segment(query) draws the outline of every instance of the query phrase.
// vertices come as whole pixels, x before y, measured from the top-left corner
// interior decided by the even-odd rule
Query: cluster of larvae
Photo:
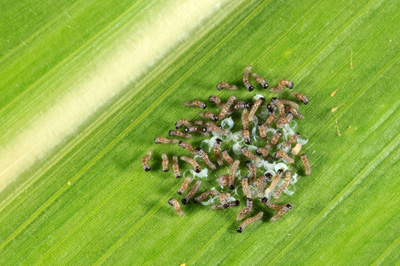
[[[254,96],[252,102],[241,100],[232,95],[224,102],[218,97],[213,95],[208,98],[209,102],[220,108],[220,113],[202,112],[198,115],[204,120],[193,120],[181,119],[175,123],[175,129],[169,131],[169,137],[157,137],[154,141],[158,144],[165,144],[178,145],[193,156],[182,155],[179,159],[192,167],[183,173],[184,179],[176,194],[182,195],[188,190],[180,202],[172,197],[168,202],[179,216],[184,216],[180,203],[187,205],[192,198],[194,203],[212,204],[211,210],[219,210],[237,207],[241,204],[237,198],[243,195],[245,199],[245,207],[239,210],[236,221],[241,221],[253,212],[257,214],[244,220],[237,228],[237,232],[241,233],[247,226],[261,219],[265,211],[255,211],[254,200],[258,200],[269,209],[277,211],[269,221],[274,222],[293,208],[291,203],[280,204],[273,202],[279,199],[283,193],[290,195],[295,192],[289,190],[289,186],[297,182],[296,158],[300,158],[301,164],[300,171],[304,169],[303,173],[308,177],[311,173],[310,164],[305,153],[300,154],[300,150],[308,141],[294,130],[297,124],[294,119],[305,119],[299,111],[299,101],[306,105],[310,100],[303,94],[292,91],[293,99],[285,99],[274,96],[269,101],[262,95],[258,94]],[[243,75],[244,85],[249,92],[255,89],[249,81],[250,74],[264,89],[268,88],[267,82],[260,76],[252,72],[252,66],[247,66]],[[226,174],[210,176],[220,189],[210,188],[206,189],[201,186],[209,175],[208,171],[214,172],[228,165]],[[268,89],[272,93],[278,94],[286,88],[293,89],[293,82],[286,80],[281,80],[277,87]],[[172,168],[175,178],[182,178],[178,158],[175,154],[172,158]],[[183,106],[207,109],[207,104],[200,100],[185,101]],[[142,159],[142,164],[145,171],[150,171],[149,161],[152,157],[152,151],[148,151]],[[231,85],[226,82],[218,83],[217,89],[233,91],[239,88],[235,85]],[[196,137],[206,138],[200,147],[195,148],[187,141]],[[162,168],[164,172],[169,172],[169,160],[167,154],[162,154]],[[241,128],[234,130],[234,121],[235,115],[241,123]],[[205,164],[203,169],[199,163]],[[247,170],[240,170],[241,166]],[[241,172],[246,171],[245,176]]]

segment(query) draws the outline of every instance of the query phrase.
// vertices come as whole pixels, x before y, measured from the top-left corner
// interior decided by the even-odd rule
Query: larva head
[[[262,105],[265,101],[265,98],[264,97],[260,97],[259,99]]]
[[[190,132],[190,128],[188,127],[187,127],[183,130],[187,133],[189,133]]]
[[[244,144],[250,145],[251,143],[251,139],[249,138],[245,138],[244,142],[246,143]]]
[[[292,89],[293,89],[294,85],[293,82],[289,81],[287,81],[287,86],[286,84],[287,88]]]
[[[174,199],[172,198],[168,200],[168,202],[171,206],[175,205],[173,203]]]
[[[234,202],[234,206],[239,206],[240,204],[239,200],[237,200]]]
[[[213,115],[212,118],[213,121],[218,121],[219,119],[218,115]]]
[[[271,101],[275,106],[277,104],[278,100],[278,98],[277,97],[273,97],[272,99],[271,97]]]
[[[251,161],[246,161],[245,163],[246,167],[250,167],[252,165]]]
[[[280,169],[276,172],[281,175],[282,175],[283,171],[283,169]]]
[[[267,106],[266,106],[269,112],[269,113],[273,113],[274,111],[274,109],[272,105],[271,104],[267,104]]]
[[[239,233],[242,233],[243,232],[243,228],[240,226],[235,230]]]
[[[169,131],[169,136],[173,136],[174,135],[174,131],[172,130]]]
[[[266,197],[264,197],[260,200],[264,203],[267,203],[268,202],[268,198]]]
[[[183,198],[181,202],[182,202],[182,204],[186,205],[188,202],[189,201],[185,198]]]
[[[222,140],[218,138],[217,140],[216,138],[216,142],[219,146],[222,142]]]
[[[262,84],[263,89],[267,89],[269,86],[270,85],[266,82]]]
[[[291,203],[287,203],[285,206],[286,209],[289,210],[293,207],[292,206]]]
[[[146,172],[150,171],[150,167],[149,166],[145,166],[147,167],[144,167],[144,169]]]
[[[253,91],[254,90],[254,86],[250,85],[248,87],[248,91]]]
[[[203,127],[202,130],[203,133],[205,133],[209,130],[208,129],[207,127]]]
[[[266,172],[265,177],[267,181],[271,181],[273,177],[271,173],[267,173]]]
[[[200,167],[196,167],[195,171],[196,173],[200,173],[201,172],[201,168]]]
[[[203,110],[204,109],[207,107],[207,104],[205,103],[201,103],[200,106]]]
[[[232,190],[236,189],[235,188],[235,185],[229,185],[229,189]]]

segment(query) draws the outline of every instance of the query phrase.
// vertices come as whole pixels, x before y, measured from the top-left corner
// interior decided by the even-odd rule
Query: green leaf
[[[128,265],[213,265],[217,264],[340,265],[397,264],[400,258],[399,203],[400,179],[395,176],[399,172],[400,116],[399,71],[400,43],[398,32],[400,6],[394,1],[229,1],[225,0],[183,1],[24,1],[6,1],[0,4],[0,173],[0,265],[85,265],[89,264]],[[183,154],[182,149],[153,144],[154,137],[167,134],[179,118],[195,119],[198,111],[182,107],[183,100],[198,98],[205,101],[211,93],[227,99],[233,93],[216,90],[215,85],[224,80],[241,85],[241,72],[249,63],[272,85],[285,78],[294,81],[295,89],[309,96],[310,103],[300,110],[306,117],[299,125],[299,130],[311,139],[305,148],[312,166],[312,176],[298,180],[295,195],[281,199],[293,203],[293,209],[275,223],[266,222],[273,212],[267,211],[264,221],[248,228],[241,234],[236,233],[236,210],[212,212],[206,207],[194,205],[184,206],[185,218],[176,215],[166,201],[175,195],[181,181],[160,170],[160,153]],[[153,170],[145,174],[139,160],[149,148],[154,151]],[[257,93],[269,95],[258,86],[252,94],[242,89],[234,93],[237,97],[249,99]]]

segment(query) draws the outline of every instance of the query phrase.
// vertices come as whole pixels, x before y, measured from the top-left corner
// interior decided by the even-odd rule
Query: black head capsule
[[[269,113],[273,113],[274,112],[274,108],[273,105],[269,104],[266,105],[268,106],[266,106],[269,112]]]
[[[273,177],[271,173],[267,173],[264,175],[267,182],[273,181],[272,180]]]

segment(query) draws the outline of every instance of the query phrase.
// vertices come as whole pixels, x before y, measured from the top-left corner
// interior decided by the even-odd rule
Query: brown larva
[[[299,133],[295,133],[295,134],[291,136],[288,140],[284,142],[282,146],[283,148],[287,148],[297,140],[300,136],[300,134]]]
[[[182,217],[184,216],[184,214],[182,210],[180,209],[180,205],[178,201],[176,199],[172,198],[170,199],[169,199],[168,203],[172,206],[173,206],[176,213]]]
[[[169,136],[173,136],[189,139],[193,138],[192,137],[192,135],[188,133],[184,133],[178,130],[170,130],[169,132]]]
[[[289,203],[287,203],[284,207],[279,210],[278,213],[275,214],[270,220],[270,222],[274,222],[278,219],[284,214],[289,211],[292,207],[293,206]]]
[[[275,121],[276,117],[276,116],[275,112],[272,112],[268,117],[262,126],[266,129],[267,128],[269,128],[272,122]]]
[[[306,176],[309,176],[311,173],[311,169],[310,164],[307,157],[305,153],[304,153],[300,156],[305,169]]]
[[[201,169],[199,165],[196,160],[187,156],[181,156],[180,159],[190,164],[194,169],[196,173],[200,173],[201,171]]]
[[[248,120],[252,122],[254,121],[254,117],[259,107],[264,103],[265,99],[266,98],[260,97],[262,98],[257,99],[254,103],[250,111],[248,116]]]
[[[189,121],[186,119],[181,119],[179,120],[175,123],[175,128],[178,129],[182,127],[184,124],[186,127],[190,127],[194,125]]]
[[[216,125],[212,122],[205,122],[204,125],[203,132],[214,132],[226,135],[227,134],[230,132],[229,129],[224,129],[221,127]]]
[[[202,181],[201,180],[197,180],[193,187],[191,189],[182,200],[182,204],[186,205],[189,201],[195,194],[199,189]]]
[[[199,116],[203,118],[208,119],[215,121],[218,121],[219,120],[218,115],[214,114],[210,112],[201,112],[200,111]]]
[[[212,189],[212,190],[207,191],[198,196],[193,199],[194,202],[197,203],[201,202],[202,201],[208,197],[209,196],[216,196],[220,194],[217,190]]]
[[[267,89],[269,85],[268,84],[262,77],[255,73],[253,73],[251,74],[254,79],[265,89]]]
[[[285,105],[290,105],[286,107],[290,107],[295,109],[299,109],[299,105],[295,102],[290,100],[284,99],[279,99],[279,101]]]
[[[210,101],[208,102],[211,102],[215,104],[219,107],[222,107],[223,105],[223,103],[222,103],[220,98],[217,96],[211,95],[213,96],[210,96],[208,100]]]
[[[164,172],[168,172],[169,170],[169,162],[168,158],[166,154],[162,154],[162,168]]]
[[[235,175],[237,170],[239,166],[240,161],[238,160],[236,160],[231,166],[229,174],[229,189],[233,190],[234,188],[235,190]]]
[[[281,80],[278,85],[277,87],[273,88],[270,89],[271,92],[278,93],[285,87],[290,88],[288,89],[293,89],[293,83],[291,81],[287,80]]]
[[[297,109],[290,106],[287,106],[286,109],[287,112],[291,112],[293,115],[295,117],[299,119],[303,119],[305,118],[304,115],[300,114]]]
[[[173,156],[173,162],[172,167],[174,174],[174,175],[176,178],[180,178],[181,176],[179,167],[178,158],[177,156]]]
[[[141,160],[141,161],[144,171],[150,171],[150,167],[148,163],[152,156],[152,152],[150,149],[149,152],[148,150],[146,154]]]
[[[246,198],[252,198],[251,196],[251,192],[249,186],[249,179],[248,177],[244,177],[241,182],[242,184],[242,188],[246,196]]]
[[[278,199],[281,195],[284,190],[289,186],[291,177],[291,171],[287,170],[286,172],[285,170],[285,180],[283,184],[278,190],[274,196],[274,199]]]
[[[252,104],[244,101],[237,101],[235,105],[234,106],[234,110],[238,110],[247,109],[252,107]]]
[[[276,157],[279,158],[283,158],[288,164],[292,164],[294,163],[294,159],[289,156],[288,154],[281,150],[278,150],[276,154]]]
[[[221,193],[219,196],[220,204],[225,208],[229,207],[228,206],[229,201],[230,197],[230,194],[228,193]]]
[[[281,102],[280,101],[280,100],[275,97],[271,99],[272,104],[273,104],[278,107],[280,116],[283,117],[281,116],[285,116],[285,108],[283,103]]]
[[[281,131],[277,131],[273,137],[272,136],[271,143],[272,145],[276,145],[282,135],[282,132]]]
[[[219,120],[223,119],[227,114],[230,108],[236,100],[236,97],[234,96],[230,96],[228,100],[225,104],[221,109],[221,110],[218,116]]]
[[[216,167],[210,160],[207,153],[202,149],[200,148],[202,147],[197,147],[196,149],[197,155],[201,156],[203,160],[210,169],[214,170],[218,169]]]
[[[246,130],[242,130],[242,134],[244,142],[248,145],[251,144],[250,132],[247,128]]]
[[[232,201],[227,203],[226,205],[220,204],[218,204],[211,206],[211,210],[216,210],[230,208],[239,206],[240,203],[237,199],[236,201]]]
[[[298,93],[293,91],[292,94],[292,95],[295,99],[300,100],[306,105],[308,104],[309,100],[304,94]]]
[[[276,124],[277,128],[283,128],[285,124],[289,124],[293,118],[293,114],[290,112],[285,115],[286,116],[281,116],[277,119]]]
[[[223,163],[220,153],[220,149],[222,142],[222,140],[218,138],[215,142],[213,148],[213,152],[217,162],[220,167],[221,165],[222,167]]]
[[[240,210],[237,216],[237,217],[236,221],[238,222],[242,220],[244,217],[245,216],[251,212],[253,205],[253,200],[250,198],[246,198],[246,207]]]
[[[234,162],[234,161],[230,155],[229,155],[227,150],[223,150],[221,153],[223,158],[228,164],[232,165]]]
[[[288,204],[278,204],[271,202],[267,197],[263,197],[261,201],[268,207],[273,210],[280,210],[286,206]]]
[[[185,142],[181,141],[177,144],[181,147],[188,150],[188,151],[194,155],[197,155],[197,153],[190,143]]]
[[[186,101],[184,102],[184,106],[191,107],[198,107],[202,109],[205,109],[207,106],[207,104],[199,100],[194,100],[192,101]]]
[[[292,149],[291,152],[294,156],[295,155],[299,154],[300,151],[302,147],[302,144],[301,143],[297,143]]]
[[[249,169],[250,175],[250,183],[252,184],[254,183],[256,179],[256,175],[257,169],[254,164],[250,161],[246,161],[245,164],[248,169]]]
[[[254,87],[250,84],[249,79],[249,75],[252,68],[252,66],[250,65],[246,67],[243,74],[243,82],[245,86],[248,90],[249,91],[255,90],[254,89]]]
[[[176,192],[180,195],[182,195],[186,190],[189,184],[192,180],[192,177],[191,176],[187,176],[183,182],[182,183],[178,191]]]
[[[243,109],[241,117],[242,127],[243,130],[248,130],[249,128],[248,112],[248,110],[247,109]]]
[[[229,180],[227,179],[229,179],[227,175],[221,175],[217,180],[218,184],[223,187],[227,186],[229,184]]]
[[[262,162],[262,160],[254,154],[247,149],[246,147],[242,147],[241,150],[243,155],[251,160],[255,161],[258,164]]]
[[[264,159],[267,158],[268,154],[268,149],[267,149],[263,147],[258,147],[256,151],[256,152],[258,155],[262,155]]]
[[[203,130],[204,129],[200,126],[194,125],[196,126],[187,127],[185,128],[185,132],[188,133],[194,132],[199,133],[204,133]]]
[[[217,85],[217,89],[220,90],[225,89],[233,91],[231,90],[236,90],[239,88],[235,85],[231,85],[226,82],[221,82]]]
[[[251,217],[247,219],[237,228],[237,232],[240,233],[242,233],[245,228],[249,225],[258,221],[262,218],[263,214],[263,212],[261,211],[255,216]]]
[[[175,139],[170,139],[163,137],[156,137],[154,141],[157,144],[178,144],[179,142],[179,140]]]
[[[265,195],[266,195],[273,191],[275,188],[279,180],[282,176],[283,170],[281,169],[279,169],[276,174],[272,180],[271,184],[270,185],[265,191]]]
[[[264,126],[263,125],[259,125],[258,128],[260,136],[263,141],[267,142],[268,139],[267,136],[266,130]]]
[[[272,177],[273,176],[269,173],[266,173],[266,174],[258,178],[256,182],[256,186],[258,191],[257,197],[261,199],[263,197],[264,193],[263,183],[265,183],[271,181]]]

